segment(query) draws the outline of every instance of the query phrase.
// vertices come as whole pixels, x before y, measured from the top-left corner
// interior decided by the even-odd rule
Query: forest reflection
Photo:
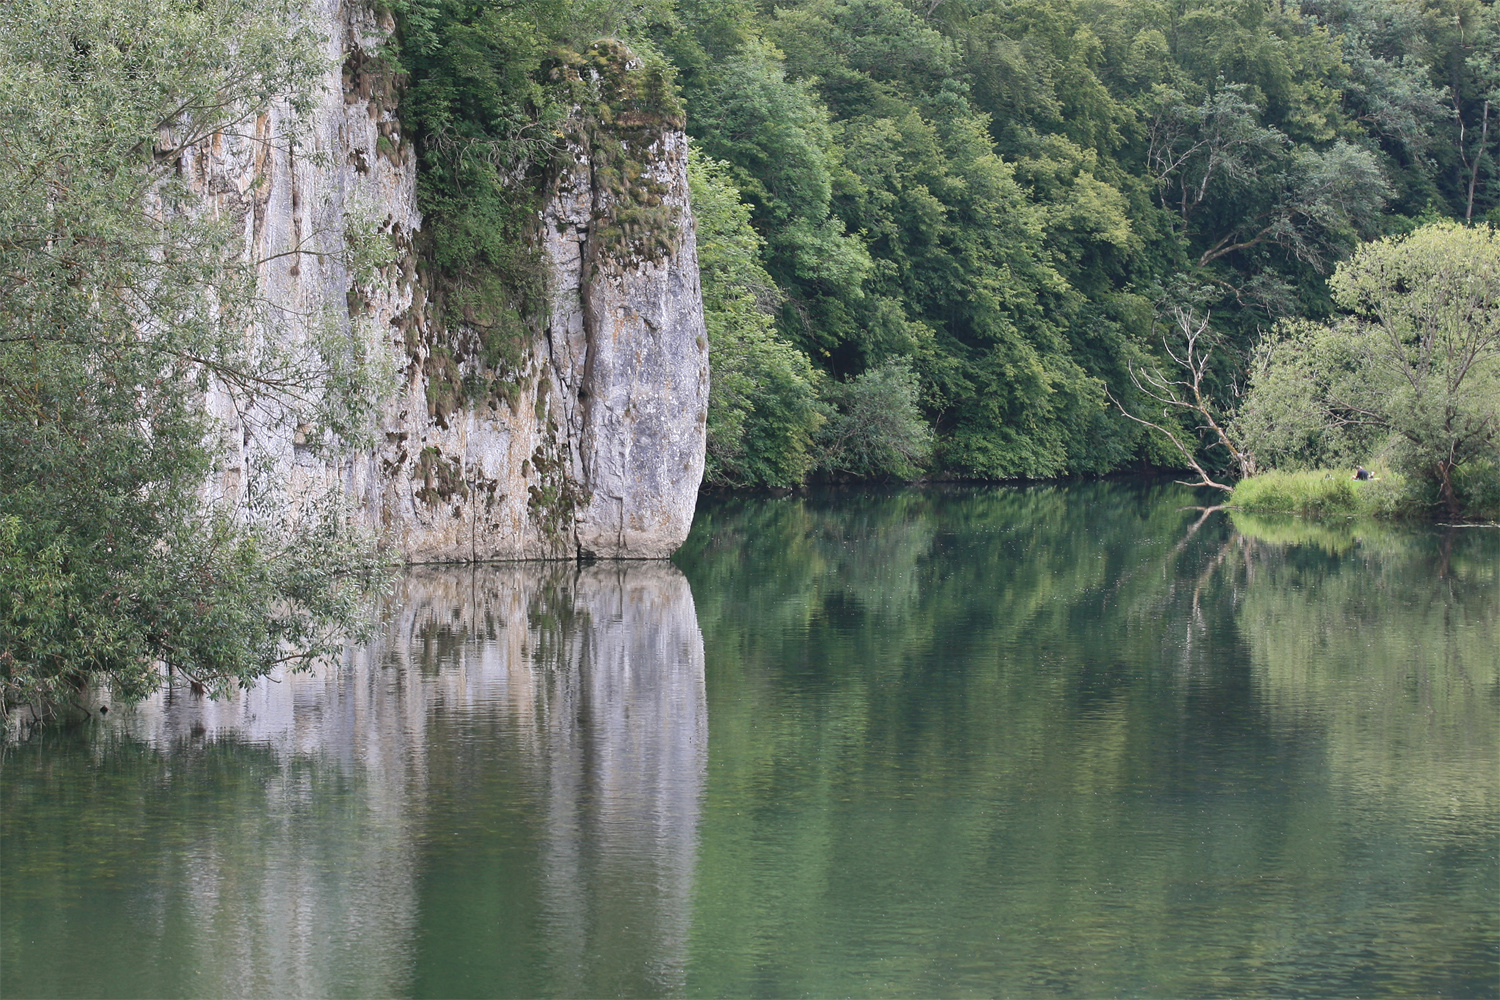
[[[681,563],[693,584],[707,650],[712,759],[695,914],[693,994],[961,993],[1194,995],[1261,992],[1347,995],[1371,988],[1463,997],[1494,982],[1500,927],[1492,906],[1500,823],[1500,531],[1426,531],[1364,523],[1202,514],[1203,498],[1172,484],[1111,482],[1007,488],[831,491],[771,500],[726,499],[701,511]]]
[[[670,995],[1475,995],[1500,976],[1493,893],[1500,867],[1500,534],[1205,512],[1193,491],[1160,482],[843,491],[703,501],[690,541],[672,564],[520,565],[413,570],[390,598],[386,638],[338,663],[212,704],[179,689],[91,730],[48,732],[4,750],[0,946],[6,995],[647,996]]]

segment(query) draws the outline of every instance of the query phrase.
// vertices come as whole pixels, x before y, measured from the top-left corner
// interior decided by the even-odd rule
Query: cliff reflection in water
[[[435,992],[451,995],[528,992],[515,971],[493,967],[496,921],[535,940],[535,973],[569,993],[660,992],[682,984],[707,730],[702,641],[687,580],[669,564],[521,565],[413,571],[393,594],[388,637],[340,665],[264,683],[227,702],[213,703],[178,690],[157,697],[88,742],[57,734],[51,745],[23,744],[10,752],[20,782],[6,785],[5,987],[7,995],[369,996]],[[131,951],[132,939],[161,960],[124,963],[58,962],[57,955]],[[585,955],[610,954],[616,983],[581,978]],[[531,873],[517,885],[512,868]]]

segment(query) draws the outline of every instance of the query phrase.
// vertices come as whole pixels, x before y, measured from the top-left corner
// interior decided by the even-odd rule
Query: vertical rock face
[[[273,108],[247,137],[220,137],[184,156],[183,172],[195,180],[209,209],[244,226],[246,251],[261,262],[261,291],[271,306],[257,336],[309,343],[318,330],[389,353],[398,377],[382,404],[375,444],[354,449],[319,431],[311,414],[263,411],[225,393],[211,393],[207,404],[225,429],[223,460],[212,489],[229,498],[242,497],[250,482],[268,479],[285,488],[290,502],[336,485],[355,498],[366,516],[410,562],[538,558],[665,558],[681,544],[690,526],[703,467],[709,369],[693,227],[687,192],[685,135],[678,129],[636,130],[609,148],[634,159],[656,198],[657,252],[641,254],[636,241],[615,239],[620,194],[600,179],[598,144],[578,143],[549,186],[539,222],[551,302],[550,316],[503,385],[484,381],[481,342],[475,331],[449,327],[432,302],[433,283],[414,250],[422,219],[416,205],[416,157],[395,113],[399,94],[375,53],[394,27],[359,0],[313,0],[311,15],[324,33],[332,69],[295,145],[288,140],[300,128],[286,108]],[[351,274],[344,250],[362,234],[391,241],[396,259],[363,281]]]
[[[666,557],[680,545],[691,519],[703,470],[708,386],[707,352],[692,218],[687,209],[687,142],[682,132],[667,131],[648,149],[626,151],[642,159],[664,205],[676,207],[672,236],[660,259],[643,259],[601,236],[615,210],[614,197],[595,177],[594,156],[574,145],[572,168],[563,172],[550,191],[544,215],[545,251],[556,280],[548,333],[549,363],[576,447],[576,476],[589,490],[575,525],[577,544],[584,554]]]

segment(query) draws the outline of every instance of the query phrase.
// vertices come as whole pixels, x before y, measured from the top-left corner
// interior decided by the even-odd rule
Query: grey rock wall
[[[571,148],[573,163],[553,184],[543,214],[544,248],[555,282],[548,336],[548,366],[576,453],[575,476],[588,487],[589,499],[577,518],[576,537],[580,551],[601,555],[669,556],[681,543],[691,519],[703,470],[709,372],[693,222],[688,206],[686,136],[668,130],[652,148],[632,152],[649,163],[648,176],[661,186],[663,202],[678,207],[672,250],[660,261],[631,259],[628,250],[601,244],[595,235],[613,209],[611,194],[595,181],[589,154],[576,145]]]
[[[416,204],[416,156],[396,114],[399,96],[374,55],[394,25],[360,0],[312,0],[312,16],[325,37],[330,66],[311,118],[300,125],[287,107],[273,107],[248,136],[222,136],[184,156],[183,166],[212,210],[243,226],[246,251],[261,263],[261,291],[270,307],[255,336],[308,344],[322,331],[386,354],[396,375],[381,401],[374,446],[351,448],[316,430],[314,399],[303,410],[265,407],[222,391],[211,392],[207,404],[224,429],[223,458],[210,489],[226,498],[243,498],[251,481],[276,483],[291,505],[336,485],[356,500],[364,515],[409,562],[547,558],[666,558],[682,543],[690,526],[703,467],[709,369],[693,225],[686,189],[686,137],[670,128],[630,153],[644,163],[674,221],[670,253],[640,260],[602,243],[595,235],[614,210],[585,146],[572,146],[573,161],[549,188],[540,222],[552,309],[506,391],[472,401],[454,390],[476,366],[473,331],[446,328],[433,301],[434,284],[415,251],[423,221]],[[352,234],[376,232],[395,247],[395,259],[363,282],[351,275],[344,251]]]

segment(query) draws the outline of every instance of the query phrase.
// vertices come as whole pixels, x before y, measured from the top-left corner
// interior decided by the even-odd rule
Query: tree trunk
[[[1460,506],[1455,493],[1452,482],[1452,474],[1454,465],[1451,461],[1444,459],[1435,464],[1440,483],[1440,495],[1449,517],[1456,519],[1460,514]]]

